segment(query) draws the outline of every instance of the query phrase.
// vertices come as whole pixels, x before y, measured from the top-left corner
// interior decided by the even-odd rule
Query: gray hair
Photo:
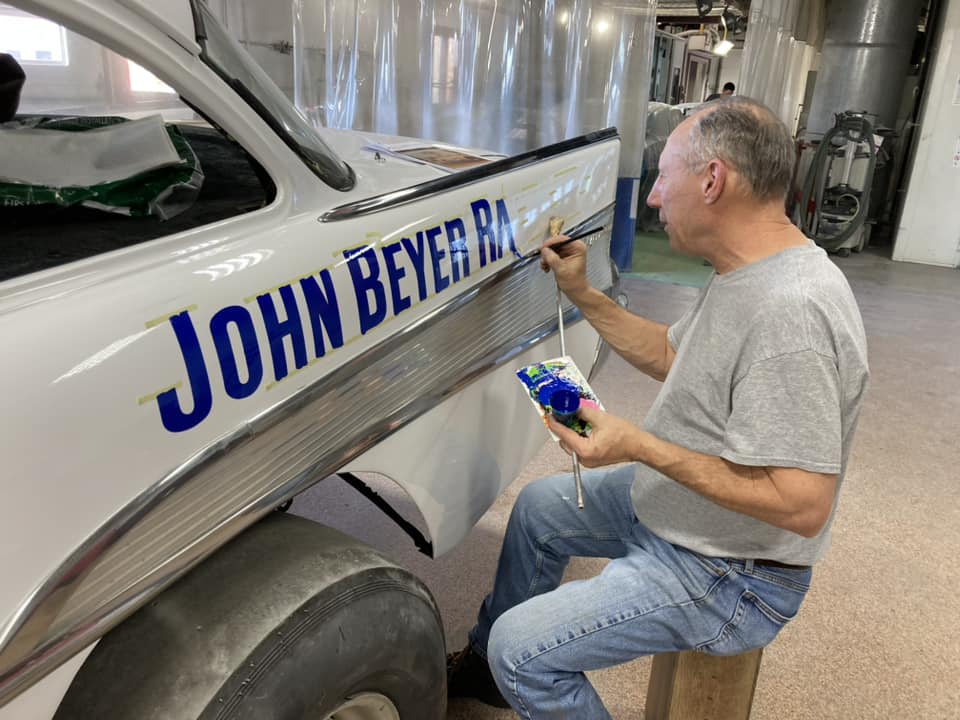
[[[712,160],[718,159],[734,169],[745,178],[753,196],[762,201],[783,200],[789,191],[793,176],[795,157],[794,142],[786,127],[768,107],[747,97],[734,96],[711,101],[696,111],[689,137],[689,148],[686,160],[691,169],[702,167]]]

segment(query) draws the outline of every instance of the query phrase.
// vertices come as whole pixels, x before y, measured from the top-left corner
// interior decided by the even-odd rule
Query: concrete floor
[[[832,550],[815,572],[813,587],[799,616],[765,652],[752,715],[753,720],[844,720],[904,718],[956,719],[960,700],[960,603],[956,589],[960,584],[960,510],[956,456],[960,422],[960,272],[953,270],[893,262],[870,252],[836,260],[847,275],[859,301],[868,333],[872,379],[835,525]],[[417,554],[409,539],[352,489],[335,479],[324,481],[297,499],[293,510],[340,528],[372,544],[425,579],[441,607],[449,649],[462,648],[476,610],[492,578],[502,532],[516,493],[531,479],[568,468],[568,458],[549,442],[456,550],[434,561]],[[613,356],[593,385],[610,411],[640,423],[659,386]],[[642,718],[650,661],[646,658],[590,675],[616,720]],[[662,322],[674,321],[694,297],[697,289],[627,277],[624,282],[632,308]],[[517,716],[470,701],[452,701],[447,720],[498,720]],[[415,511],[390,482],[375,478],[374,486],[414,519]],[[568,577],[592,576],[602,567],[602,560],[575,560],[569,568]]]

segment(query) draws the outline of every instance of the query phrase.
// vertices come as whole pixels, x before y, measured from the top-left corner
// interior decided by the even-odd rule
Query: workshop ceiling
[[[750,0],[657,0],[657,14],[658,22],[665,22],[673,24],[686,24],[703,22],[707,23],[718,22],[725,9],[730,13],[743,16],[749,16]]]

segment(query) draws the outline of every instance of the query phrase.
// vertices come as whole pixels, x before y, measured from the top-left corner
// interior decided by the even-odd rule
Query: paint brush
[[[579,509],[584,509],[582,486],[581,470],[579,460],[575,452],[572,455],[577,505]],[[563,308],[562,301],[562,293],[558,283],[557,288],[557,304],[559,337],[562,357],[566,355]],[[554,250],[577,240],[599,232],[604,229],[602,225],[570,236],[565,240],[549,247]],[[551,236],[557,235],[563,220],[551,219]],[[558,223],[555,227],[552,223]]]
[[[598,233],[604,229],[604,226],[598,226],[575,234],[560,242],[553,245],[549,246],[554,251],[577,240],[580,240],[591,235]],[[527,257],[530,257],[536,254],[539,254],[541,248],[538,247],[528,253]]]

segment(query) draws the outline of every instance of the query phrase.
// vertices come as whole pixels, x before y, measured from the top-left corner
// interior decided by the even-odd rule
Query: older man
[[[670,327],[630,314],[586,282],[586,248],[576,241],[553,252],[554,237],[541,250],[541,262],[587,319],[625,360],[664,384],[642,427],[592,408],[580,412],[594,427],[586,439],[552,421],[563,446],[589,467],[620,465],[583,474],[586,508],[577,509],[569,475],[530,483],[519,496],[508,525],[492,593],[485,598],[467,648],[451,657],[450,693],[512,706],[522,718],[595,720],[610,717],[583,672],[657,653],[695,649],[717,654],[735,654],[769,643],[798,610],[810,584],[811,566],[823,556],[868,377],[865,337],[857,305],[843,274],[784,216],[784,199],[791,181],[794,152],[789,132],[767,108],[743,97],[715,101],[677,127],[666,144],[648,204],[657,209],[675,251],[707,258],[716,270],[690,309]],[[593,579],[559,584],[570,556],[611,557],[603,571]]]

